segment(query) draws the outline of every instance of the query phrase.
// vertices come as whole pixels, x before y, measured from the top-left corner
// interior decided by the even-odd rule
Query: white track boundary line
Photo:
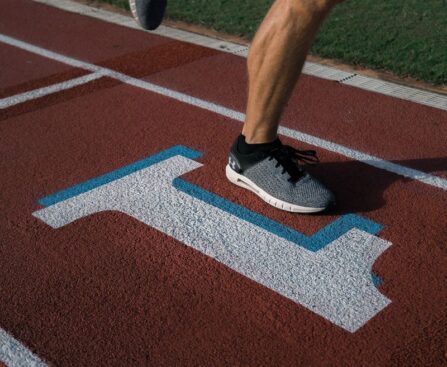
[[[48,366],[27,348],[4,330],[0,327],[0,361],[4,363],[10,367],[45,367]]]
[[[340,70],[336,68],[312,62],[306,62],[303,69],[303,74],[309,75],[338,82],[372,92],[378,93],[447,111],[447,95],[440,94],[366,76]],[[247,57],[248,53],[248,46],[229,42],[174,28],[161,25],[157,30],[150,33],[166,37],[215,49],[243,57]],[[143,31],[136,23],[131,16],[127,16],[81,4],[68,0],[33,0],[33,1],[71,12],[91,17],[112,23]]]
[[[4,109],[22,103],[55,93],[76,87],[98,79],[104,76],[102,72],[97,72],[89,74],[80,77],[55,84],[45,87],[36,89],[19,94],[11,96],[6,98],[0,99],[0,109]]]
[[[168,97],[196,107],[198,107],[241,122],[245,121],[245,114],[238,111],[182,93],[139,79],[105,68],[53,52],[27,43],[5,35],[0,34],[0,42],[23,49],[30,52],[67,64],[95,72],[99,72],[103,75],[116,79],[124,83]],[[396,164],[382,159],[335,143],[285,127],[280,126],[279,133],[292,138],[362,162],[371,166],[385,170],[423,183],[428,185],[442,189],[447,191],[447,179],[436,176],[420,171]]]

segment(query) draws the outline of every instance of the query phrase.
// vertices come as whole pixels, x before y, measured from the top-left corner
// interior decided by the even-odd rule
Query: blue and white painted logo
[[[45,207],[32,214],[54,228],[59,228],[81,218],[101,211],[112,210],[123,212],[196,249],[255,281],[292,300],[350,332],[355,332],[388,305],[391,301],[382,295],[373,284],[371,269],[375,261],[391,244],[375,235],[382,228],[378,224],[355,215],[346,215],[309,237],[292,229],[238,205],[179,178],[183,174],[203,166],[195,160],[202,154],[182,146],[175,146],[131,165],[44,198],[39,201]]]

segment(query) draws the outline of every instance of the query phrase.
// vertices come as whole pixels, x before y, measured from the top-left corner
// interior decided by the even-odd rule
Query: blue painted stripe
[[[371,234],[376,234],[382,229],[381,225],[369,220],[354,214],[345,215],[320,230],[311,236],[307,236],[293,229],[230,201],[182,179],[177,178],[172,181],[175,188],[207,203],[223,210],[241,219],[251,223],[290,241],[311,251],[318,251],[350,230],[354,228],[360,229]]]
[[[179,155],[181,155],[191,159],[196,159],[202,156],[202,153],[191,149],[184,146],[178,145],[141,160],[134,163],[98,177],[48,196],[37,201],[44,206],[49,206],[68,199],[91,190],[100,186],[121,178],[139,170],[143,169],[167,159]]]
[[[371,272],[371,276],[373,284],[377,287],[381,286],[383,282],[381,278],[375,274]]]

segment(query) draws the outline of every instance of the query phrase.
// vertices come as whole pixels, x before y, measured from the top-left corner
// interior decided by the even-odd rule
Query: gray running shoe
[[[229,162],[226,168],[226,175],[230,182],[253,192],[265,201],[276,208],[291,212],[304,213],[313,213],[323,211],[335,202],[334,195],[321,183],[307,172],[298,164],[299,160],[309,163],[318,162],[315,151],[301,151],[287,145],[283,145],[279,139],[275,142],[275,146],[267,150],[259,151],[249,154],[242,154],[238,149],[238,138],[232,145],[229,156]]]
[[[162,22],[167,4],[167,0],[129,0],[129,5],[133,15],[135,19],[144,29],[149,30],[155,30]]]

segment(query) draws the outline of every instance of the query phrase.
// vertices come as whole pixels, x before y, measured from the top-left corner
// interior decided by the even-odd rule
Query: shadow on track
[[[337,205],[326,213],[328,215],[341,215],[349,213],[373,211],[382,207],[386,204],[384,194],[388,188],[396,182],[401,182],[406,183],[414,180],[383,170],[378,169],[358,161],[351,161],[347,162],[323,162],[315,166],[307,166],[306,169],[316,177],[320,179],[336,193]],[[435,175],[442,173],[447,174],[447,157],[435,158],[394,161],[390,161],[396,164]],[[443,190],[422,184],[428,189]]]

